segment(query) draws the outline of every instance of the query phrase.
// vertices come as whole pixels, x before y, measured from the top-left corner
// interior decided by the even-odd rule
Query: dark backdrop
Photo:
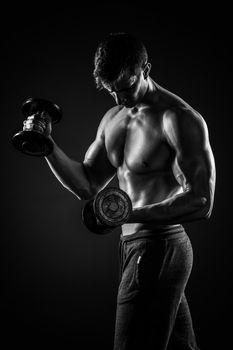
[[[110,32],[127,31],[139,35],[147,46],[152,66],[151,76],[158,83],[182,97],[202,114],[207,122],[217,167],[217,181],[214,211],[210,220],[186,225],[194,250],[194,266],[187,290],[198,340],[202,350],[224,349],[231,329],[229,318],[232,312],[231,267],[232,244],[230,186],[230,147],[232,108],[230,70],[230,28],[228,15],[229,9],[212,7],[205,11],[197,4],[181,8],[139,3],[135,9],[128,3],[95,6],[88,4],[78,7],[63,5],[51,7],[42,3],[28,6],[8,5],[1,13],[2,82],[1,117],[2,170],[1,191],[1,250],[1,341],[6,341],[9,347],[18,344],[27,349],[34,349],[38,346],[49,347],[64,345],[65,349],[90,348],[111,349],[112,345],[118,276],[118,249],[119,230],[108,236],[99,237],[88,232],[81,221],[81,209],[83,204],[61,186],[50,171],[44,159],[29,157],[15,150],[11,144],[12,135],[22,129],[21,103],[27,98],[35,96],[51,99],[63,108],[63,120],[54,127],[54,138],[66,153],[75,159],[82,160],[86,150],[95,137],[96,129],[102,116],[114,102],[106,93],[96,91],[92,76],[94,52],[99,41]]]

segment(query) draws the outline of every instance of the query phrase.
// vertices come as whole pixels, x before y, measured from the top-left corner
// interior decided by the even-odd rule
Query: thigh
[[[159,243],[147,241],[134,252],[131,250],[131,257],[124,266],[122,278],[119,288],[116,317],[115,338],[115,350],[122,350],[155,348],[159,350],[165,350],[174,324],[179,303],[189,276],[192,263],[192,257],[190,254],[190,246],[187,239],[174,242],[170,242],[164,241]]]
[[[164,258],[166,251],[166,241],[154,242],[150,240],[141,240],[139,241],[124,245],[124,257],[122,265],[122,275],[118,291],[116,317],[114,350],[147,349],[146,342],[148,342],[148,326],[151,322],[150,308],[153,309],[155,304],[158,299],[154,293],[156,288],[152,286],[159,277],[163,268]],[[159,317],[157,312],[158,319]]]

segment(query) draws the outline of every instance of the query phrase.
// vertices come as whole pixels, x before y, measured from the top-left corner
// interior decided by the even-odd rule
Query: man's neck
[[[150,77],[148,77],[145,86],[145,90],[144,94],[141,99],[137,106],[138,107],[143,104],[150,104],[150,101],[151,103],[153,99],[154,101],[155,94],[158,89],[157,88],[153,81]]]

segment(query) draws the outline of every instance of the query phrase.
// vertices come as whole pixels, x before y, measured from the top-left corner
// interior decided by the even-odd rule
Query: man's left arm
[[[134,208],[132,215],[128,222],[141,223],[176,224],[181,224],[187,222],[194,221],[210,217],[212,211],[214,198],[216,172],[214,158],[210,145],[207,126],[203,118],[195,112],[186,109],[175,112],[171,110],[167,111],[163,118],[163,131],[166,139],[175,152],[176,156],[176,161],[181,171],[180,178],[183,189],[182,193],[172,196],[162,201],[141,207]]]

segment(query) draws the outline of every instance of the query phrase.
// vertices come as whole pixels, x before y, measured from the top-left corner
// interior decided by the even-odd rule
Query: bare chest
[[[153,113],[149,112],[136,113],[135,115],[128,114],[120,112],[112,119],[106,127],[105,134],[105,144],[110,162],[116,167],[118,168],[125,164],[130,171],[137,172],[162,171],[167,171],[171,165],[172,151],[165,139],[164,139],[161,127],[160,118]]]

